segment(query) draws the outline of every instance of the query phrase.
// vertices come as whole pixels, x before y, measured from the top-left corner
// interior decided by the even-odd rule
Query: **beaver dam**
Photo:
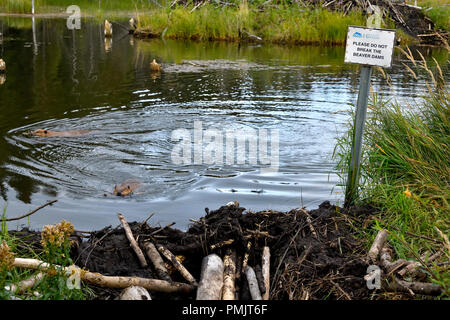
[[[204,300],[208,299],[249,300],[269,299],[273,300],[340,299],[370,299],[374,291],[367,288],[371,275],[367,274],[369,265],[376,263],[382,267],[382,284],[379,292],[390,291],[406,297],[417,294],[438,295],[443,291],[438,285],[428,283],[403,281],[400,275],[410,275],[418,269],[417,262],[401,260],[392,262],[393,253],[386,242],[387,232],[381,230],[369,252],[355,239],[355,230],[370,226],[375,209],[368,207],[352,207],[344,210],[325,201],[316,210],[294,209],[288,212],[268,211],[250,212],[233,202],[214,210],[205,209],[206,215],[198,220],[194,220],[186,232],[176,229],[171,225],[154,227],[150,226],[151,216],[144,221],[128,223],[123,215],[117,214],[121,223],[115,227],[110,226],[91,233],[76,231],[72,236],[72,258],[77,266],[84,269],[82,280],[87,282],[95,294],[95,299],[149,299]],[[40,249],[40,234],[24,229],[10,233],[32,245],[37,253]],[[132,285],[141,287],[138,295],[125,298],[122,290]],[[29,267],[31,263],[19,262],[16,266]]]

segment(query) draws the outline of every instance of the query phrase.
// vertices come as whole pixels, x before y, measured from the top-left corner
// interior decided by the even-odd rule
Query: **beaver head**
[[[116,185],[115,185],[113,193],[118,196],[126,196],[132,193],[132,190],[130,186],[129,185],[125,187],[119,187]]]
[[[45,129],[39,129],[32,131],[32,134],[36,136],[48,136],[49,132],[49,130]]]

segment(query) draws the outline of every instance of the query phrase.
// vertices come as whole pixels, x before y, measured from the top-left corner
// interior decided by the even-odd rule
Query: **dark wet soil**
[[[244,255],[248,253],[248,265],[252,267],[259,273],[261,266],[263,246],[269,246],[271,254],[270,264],[271,282],[270,299],[368,299],[371,293],[367,288],[364,278],[368,265],[364,260],[365,251],[355,237],[356,231],[351,227],[373,214],[375,210],[369,207],[356,207],[344,210],[325,201],[315,210],[294,209],[288,212],[268,211],[252,212],[237,206],[223,206],[216,210],[210,211],[206,208],[206,214],[198,221],[194,221],[186,232],[170,227],[152,227],[146,222],[128,222],[132,231],[140,246],[146,239],[164,246],[177,256],[182,256],[183,264],[199,282],[201,263],[204,256],[215,253],[223,258],[227,249],[231,248],[235,250],[238,258],[236,283],[239,290],[238,295],[239,300],[251,299],[241,265]],[[130,246],[120,222],[115,228],[110,226],[92,233],[87,237],[72,236],[74,243],[72,253],[72,258],[77,266],[106,275],[157,278],[150,260],[147,268],[141,268],[136,255]],[[36,251],[40,250],[40,234],[26,230],[11,232],[33,246]],[[120,295],[120,290],[92,287],[97,299],[115,299]],[[151,293],[153,299],[195,299],[195,291],[191,295]],[[175,269],[171,274],[173,281],[186,282]],[[234,240],[231,244],[219,245],[228,240]]]
[[[223,258],[226,249],[232,248],[237,252],[238,261],[242,261],[245,253],[249,253],[248,265],[260,269],[262,248],[267,245],[271,251],[271,275],[272,289],[270,293],[270,299],[298,299],[302,298],[317,299],[366,299],[370,293],[363,278],[368,265],[361,257],[361,249],[348,225],[353,216],[366,216],[374,211],[370,208],[355,208],[345,211],[325,201],[318,209],[309,212],[299,209],[283,212],[272,211],[250,212],[241,207],[225,206],[213,211],[206,210],[206,215],[198,221],[194,222],[186,232],[171,228],[150,227],[147,223],[131,222],[130,226],[140,245],[146,240],[163,245],[175,254],[184,258],[183,264],[197,280],[199,280],[202,257],[214,252]],[[87,241],[82,242],[74,259],[77,265],[105,275],[135,276],[157,278],[152,267],[142,268],[125,235],[123,228],[120,226],[115,228],[108,227],[91,234]],[[237,285],[240,289],[239,299],[244,300],[250,298],[244,278],[239,275]],[[99,299],[114,299],[119,295],[120,291],[96,289]],[[196,296],[177,296],[152,293],[154,299],[192,299]],[[219,244],[231,239],[234,243],[211,250],[211,246]],[[186,282],[175,270],[171,276],[174,281]],[[250,241],[251,249],[246,249]],[[309,214],[310,223],[306,220]]]

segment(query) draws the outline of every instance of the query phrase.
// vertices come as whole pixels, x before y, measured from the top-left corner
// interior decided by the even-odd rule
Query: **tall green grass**
[[[162,34],[167,38],[178,39],[211,40],[227,40],[236,41],[249,35],[255,35],[268,42],[287,43],[306,43],[339,44],[345,43],[347,29],[347,25],[365,25],[365,18],[361,12],[352,12],[346,15],[340,12],[332,12],[322,8],[301,8],[294,6],[276,6],[261,11],[254,7],[249,6],[246,2],[242,2],[239,6],[216,9],[213,4],[203,6],[191,12],[193,7],[178,7],[172,10],[164,9],[156,9],[147,14],[139,14],[138,19],[139,28],[150,29],[153,33]]]
[[[401,104],[395,101],[383,101],[375,95],[371,99],[364,137],[360,186],[360,204],[369,204],[378,208],[381,214],[375,218],[376,222],[373,229],[360,231],[366,234],[369,245],[379,228],[386,228],[391,234],[390,243],[393,245],[398,258],[414,258],[446,247],[440,232],[448,236],[450,231],[449,201],[450,197],[450,111],[449,101],[450,95],[440,66],[434,63],[434,69],[422,56],[422,61],[415,61],[409,49],[403,53],[412,61],[408,69],[415,77],[427,75],[429,79],[427,83],[428,90],[420,104],[412,105]],[[349,163],[353,125],[345,135],[339,139],[335,153],[344,185]],[[428,274],[431,280],[443,286],[447,296],[450,295],[450,274],[447,269],[435,265]],[[449,257],[450,251],[442,256]]]
[[[418,5],[422,6],[424,13],[434,22],[437,27],[445,30],[450,31],[450,4],[448,1],[436,0],[419,0]]]

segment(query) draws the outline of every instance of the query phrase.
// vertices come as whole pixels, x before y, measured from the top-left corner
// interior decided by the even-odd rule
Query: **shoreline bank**
[[[301,7],[294,5],[266,5],[260,6],[243,2],[239,4],[218,5],[204,1],[201,5],[178,4],[170,7],[148,8],[136,8],[136,10],[119,10],[87,8],[81,8],[81,18],[94,18],[110,20],[134,17],[138,25],[133,34],[138,38],[154,38],[202,41],[215,41],[269,43],[287,45],[321,45],[340,46],[345,45],[347,28],[350,25],[366,26],[370,18],[365,10],[356,5],[350,10],[344,10],[338,6],[322,7],[312,1]],[[423,11],[407,4],[396,4],[391,7],[381,4],[384,11],[379,28],[397,29],[397,40],[400,45],[427,44],[448,47],[450,33],[446,30],[435,28],[432,20],[424,15]],[[41,9],[49,12],[32,14],[20,13],[2,13],[0,16],[27,17],[45,18],[50,17],[70,17],[63,7],[45,7]]]
[[[256,272],[257,278],[261,278],[261,268],[263,264],[263,251],[270,251],[270,300],[302,300],[306,299],[349,300],[371,300],[374,292],[367,284],[367,269],[372,264],[384,266],[378,255],[372,262],[368,243],[358,240],[358,234],[364,233],[365,228],[374,228],[377,222],[370,217],[377,214],[376,208],[355,206],[346,209],[335,206],[326,201],[316,209],[308,211],[301,208],[293,209],[287,212],[269,211],[251,212],[239,206],[238,202],[230,203],[215,210],[205,209],[205,216],[193,222],[186,232],[173,228],[173,223],[166,226],[150,226],[152,215],[143,221],[126,223],[138,245],[145,253],[149,242],[157,247],[164,259],[168,278],[175,283],[191,285],[184,274],[179,272],[163,255],[163,249],[173,254],[186,271],[200,284],[203,276],[202,261],[213,254],[225,260],[231,253],[235,258],[235,298],[240,301],[252,300],[245,272],[249,267]],[[76,266],[112,279],[117,276],[144,279],[162,279],[161,274],[155,267],[152,259],[146,256],[148,266],[143,266],[135,250],[129,245],[130,239],[123,224],[124,216],[119,215],[122,225],[106,227],[97,231],[75,231],[71,236],[71,257]],[[398,285],[395,281],[409,282],[402,279],[400,271],[404,268],[398,268],[393,279],[386,278],[386,284],[377,292],[376,299],[396,298],[409,299],[408,289]],[[9,236],[18,239],[23,248],[31,248],[38,257],[42,254],[42,241],[40,232],[23,229],[19,231],[10,231]],[[193,290],[169,293],[151,286],[150,294],[153,300],[195,300],[197,284],[194,284]],[[118,299],[124,287],[109,287],[105,284],[92,284],[88,285],[92,291],[89,299]],[[435,295],[444,290],[430,283],[431,293],[416,291],[417,295]],[[387,237],[381,247],[390,248]],[[395,250],[390,252],[392,259],[396,257]],[[38,282],[32,290],[39,290]],[[28,291],[21,294],[27,297]],[[263,295],[265,289],[260,287]]]

